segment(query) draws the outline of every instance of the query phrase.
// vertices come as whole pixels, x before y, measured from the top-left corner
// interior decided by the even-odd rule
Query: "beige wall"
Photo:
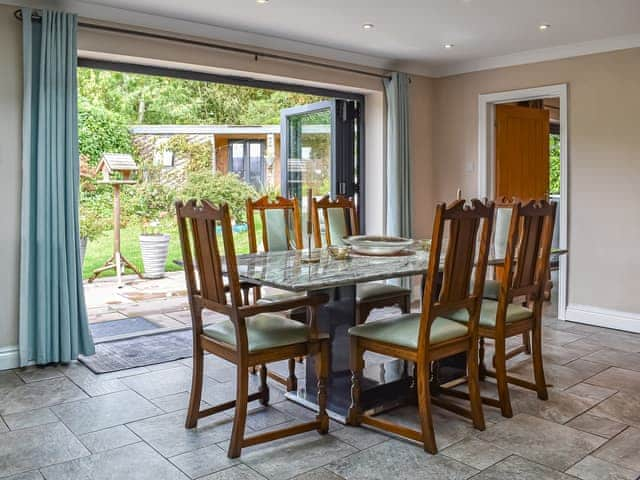
[[[416,196],[419,203],[430,204],[434,196],[439,200],[451,200],[459,186],[467,196],[477,193],[477,168],[478,94],[564,83],[568,84],[569,177],[569,303],[640,314],[637,273],[640,269],[640,132],[640,49],[628,50],[473,73],[434,80],[432,116],[434,195],[422,188],[423,178],[416,176]],[[416,231],[418,235],[429,234],[430,221]]]
[[[19,280],[20,196],[21,168],[21,135],[22,85],[21,32],[20,25],[12,16],[14,8],[0,6],[0,190],[0,204],[2,208],[0,236],[0,263],[3,272],[0,276],[0,357],[3,347],[17,345],[17,328]]]

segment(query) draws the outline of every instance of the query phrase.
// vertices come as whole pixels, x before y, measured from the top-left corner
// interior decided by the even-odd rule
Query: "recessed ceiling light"
[[[270,1],[268,0],[256,0],[256,3],[259,4],[266,4]]]
[[[447,49],[451,49],[456,45],[449,43],[445,44],[444,43],[444,48]]]
[[[374,24],[370,23],[366,23],[362,25],[362,28],[365,30],[370,30],[374,28]]]
[[[549,24],[541,24],[540,26],[539,24],[539,29],[542,30],[546,30],[550,28],[552,26]]]

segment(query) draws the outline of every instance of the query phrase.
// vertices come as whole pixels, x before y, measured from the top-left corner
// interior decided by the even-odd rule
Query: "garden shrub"
[[[200,171],[191,172],[187,175],[187,179],[180,195],[185,200],[189,199],[208,200],[214,204],[219,205],[226,202],[229,206],[232,216],[237,223],[246,223],[246,202],[247,198],[257,198],[258,194],[254,188],[245,182],[238,175],[231,173],[226,174],[218,173],[213,173],[209,171],[200,170]]]

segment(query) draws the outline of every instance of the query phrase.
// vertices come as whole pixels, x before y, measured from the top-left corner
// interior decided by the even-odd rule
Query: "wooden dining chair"
[[[483,430],[485,426],[479,388],[478,344],[477,331],[493,221],[494,207],[492,203],[472,199],[470,207],[464,200],[458,200],[448,207],[443,204],[437,205],[427,274],[422,313],[402,315],[391,319],[367,323],[350,328],[350,362],[352,373],[352,401],[348,415],[349,423],[355,425],[364,424],[383,429],[421,442],[425,450],[435,454],[437,450],[431,414],[431,402],[471,419],[476,429]],[[362,413],[360,405],[361,376],[364,364],[363,355],[366,350],[402,359],[414,363],[421,431],[416,430]],[[470,395],[470,410],[430,395],[430,366],[432,362],[460,353],[467,353],[467,377]],[[445,317],[460,310],[465,311],[470,320],[465,326]],[[449,232],[444,263],[441,267],[444,231],[447,227]]]
[[[239,456],[242,448],[315,429],[322,434],[327,433],[329,423],[326,411],[329,342],[328,336],[318,334],[315,324],[316,308],[328,300],[327,296],[317,295],[261,305],[244,303],[241,293],[229,209],[226,204],[218,208],[205,201],[198,205],[194,199],[186,203],[176,202],[176,208],[193,329],[193,378],[185,428],[195,428],[199,419],[235,407],[235,412],[228,456],[234,458]],[[265,406],[269,401],[269,390],[267,384],[267,363],[308,355],[314,355],[318,379],[318,413],[314,421],[246,437],[245,430],[248,402],[258,400]],[[204,354],[205,350],[237,365],[236,398],[218,405],[200,410],[203,382]],[[295,321],[277,313],[299,307],[307,307],[310,321],[308,325]],[[260,364],[260,387],[258,392],[248,394],[249,367]],[[229,319],[209,325],[203,325],[202,312],[205,308],[226,315]],[[221,228],[224,258],[220,254],[217,227]],[[229,279],[226,287],[223,274]],[[193,268],[196,261],[199,269]]]
[[[337,196],[334,201],[327,195],[319,199],[312,199],[312,218],[315,244],[317,248],[330,245],[343,245],[342,239],[347,236],[359,234],[359,222],[356,207],[353,199],[343,196]],[[411,293],[410,289],[378,282],[360,284],[356,286],[356,325],[364,323],[373,309],[398,305],[404,314],[410,312],[410,301]],[[320,215],[322,215],[324,226],[324,241],[321,229]]]
[[[268,196],[264,196],[256,200],[250,198],[246,199],[246,212],[248,229],[249,249],[250,253],[257,253],[259,249],[259,244],[255,218],[257,213],[259,215],[262,229],[261,241],[262,245],[262,251],[283,251],[303,248],[302,241],[301,218],[298,200],[294,198],[290,199],[279,196],[273,199]],[[296,298],[305,295],[297,293],[284,291],[274,291],[264,296],[260,287],[253,288],[254,301],[259,304],[276,302]],[[269,370],[269,377],[286,387],[286,391],[295,391],[297,387],[297,379],[295,373],[295,359],[290,359],[288,363],[288,377],[284,377],[273,370]],[[306,321],[306,308],[300,308],[288,313],[289,317],[299,321]]]
[[[555,203],[533,200],[525,204],[518,203],[513,206],[508,235],[503,273],[499,287],[498,300],[484,300],[481,309],[478,333],[480,338],[479,352],[481,377],[488,376],[496,378],[499,400],[482,397],[485,403],[501,409],[502,416],[512,417],[512,410],[508,387],[509,383],[536,391],[539,399],[546,400],[548,396],[544,373],[542,351],[542,311],[556,207]],[[530,336],[535,383],[508,375],[506,363],[508,359],[524,350],[526,345],[510,352],[506,352],[506,339],[515,336]],[[495,370],[488,370],[484,364],[484,338],[493,338],[495,351],[493,361]],[[459,312],[449,317],[460,322],[467,322],[467,317]]]

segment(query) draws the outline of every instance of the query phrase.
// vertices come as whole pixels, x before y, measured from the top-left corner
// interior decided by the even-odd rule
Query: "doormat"
[[[130,317],[132,318],[127,318],[90,324],[89,327],[94,340],[98,340],[110,337],[129,334],[158,329],[162,327],[142,317]]]
[[[191,328],[172,332],[153,334],[127,339],[99,343],[95,345],[96,354],[89,356],[80,356],[79,360],[93,372],[99,374],[158,364],[192,357],[192,333]]]

